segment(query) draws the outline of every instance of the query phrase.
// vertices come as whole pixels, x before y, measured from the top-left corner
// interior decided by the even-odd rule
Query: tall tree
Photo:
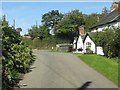
[[[32,38],[33,39],[37,37],[41,39],[41,41],[44,37],[45,38],[49,36],[49,33],[47,29],[44,25],[38,27],[34,25],[34,26],[31,27],[28,31],[28,33]]]
[[[89,15],[84,14],[85,26],[85,31],[90,31],[90,29],[89,29],[92,25],[96,24],[99,20],[100,15],[96,13],[93,13]]]
[[[55,26],[55,31],[56,35],[58,35],[60,37],[66,39],[64,38],[71,40],[72,40],[75,35],[78,31],[78,28],[79,26],[84,24],[84,21],[82,12],[80,12],[80,11],[76,9],[77,10],[72,10],[72,11],[64,15],[63,19],[56,25]]]
[[[44,26],[39,26],[39,30],[38,28],[39,32],[38,30],[38,36],[41,40],[49,36],[49,33],[46,27],[43,25]]]
[[[2,29],[4,27],[8,27],[8,21],[6,20],[6,16],[4,14],[2,17],[2,24],[1,22],[2,25]]]
[[[54,25],[55,25],[63,18],[63,14],[61,13],[57,10],[53,10],[49,12],[44,14],[42,17],[42,21],[43,25],[45,25],[46,26],[48,30],[53,30],[54,29]]]
[[[105,6],[102,10],[101,18],[105,16],[109,13],[110,10],[106,7]]]
[[[38,37],[38,27],[35,26],[37,25],[33,25],[33,27],[32,25],[30,29],[28,29],[28,33],[32,38],[33,39],[36,37]]]

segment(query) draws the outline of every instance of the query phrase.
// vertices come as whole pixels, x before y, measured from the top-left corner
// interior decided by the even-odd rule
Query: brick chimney
[[[114,10],[118,8],[119,6],[117,2],[113,2],[115,3],[112,3],[112,10]]]
[[[84,26],[82,24],[79,28],[79,34],[81,35],[85,34],[84,30]]]

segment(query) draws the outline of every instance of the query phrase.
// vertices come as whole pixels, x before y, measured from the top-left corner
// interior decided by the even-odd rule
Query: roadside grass
[[[83,61],[93,68],[97,71],[102,74],[106,77],[112,81],[116,84],[120,85],[120,83],[118,83],[118,80],[120,82],[120,77],[118,75],[118,64],[115,59],[106,58],[106,57],[93,54],[77,54],[78,57]]]

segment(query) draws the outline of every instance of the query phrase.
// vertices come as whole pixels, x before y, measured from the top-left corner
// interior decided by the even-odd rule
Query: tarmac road
[[[33,50],[35,56],[36,54],[36,60],[32,67],[31,68],[31,72],[27,73],[22,81],[20,81],[20,85],[22,85],[24,86],[20,88],[82,88],[80,87],[89,88],[117,88],[117,85],[116,85],[112,82],[99,73],[97,72],[93,69],[83,62],[73,54],[67,53],[54,52],[50,52],[46,50]]]

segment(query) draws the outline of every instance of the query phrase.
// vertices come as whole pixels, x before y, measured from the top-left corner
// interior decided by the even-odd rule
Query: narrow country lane
[[[33,50],[35,56],[36,54],[36,60],[32,67],[31,68],[32,71],[28,73],[25,75],[23,80],[21,82],[20,80],[20,85],[24,85],[25,83],[25,86],[20,88],[79,88],[85,85],[86,85],[87,88],[117,88],[117,85],[116,85],[112,82],[104,77],[104,76],[97,72],[86,64],[80,60],[73,54],[68,53],[52,52],[47,51],[43,50]]]

